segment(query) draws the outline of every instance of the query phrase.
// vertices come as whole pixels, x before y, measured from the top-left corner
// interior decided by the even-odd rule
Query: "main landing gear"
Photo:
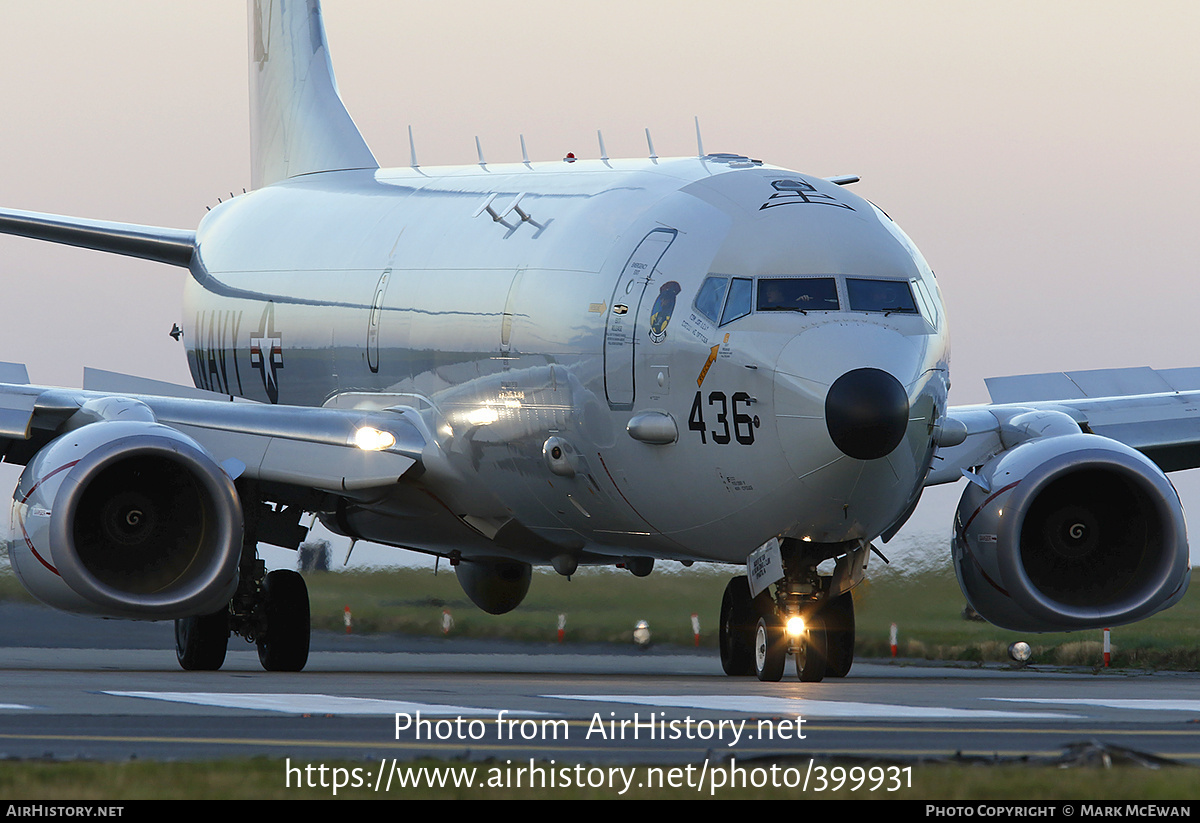
[[[299,573],[289,570],[265,571],[265,564],[257,558],[257,531],[250,515],[250,506],[245,506],[246,518],[238,587],[231,602],[226,608],[212,614],[176,619],[175,626],[177,660],[183,669],[193,671],[211,671],[220,669],[225,659],[229,638],[233,633],[256,644],[260,663],[266,671],[300,671],[306,665],[310,641],[310,605],[305,581]]]
[[[193,671],[212,671],[220,669],[224,662],[230,635],[237,634],[256,644],[261,665],[268,671],[301,671],[307,662],[310,636],[310,620],[309,601],[305,581],[299,573],[289,570],[277,570],[264,574],[259,560],[259,574],[242,578],[235,598],[227,608],[213,614],[176,619],[175,626],[177,660],[183,669]]]
[[[827,677],[845,677],[852,667],[855,641],[854,604],[849,588],[861,578],[868,546],[856,546],[831,553],[830,547],[817,547],[810,544],[790,545],[786,540],[782,548],[785,577],[776,584],[774,598],[768,589],[751,598],[747,576],[736,576],[726,585],[721,608],[719,638],[722,667],[729,676],[757,675],[761,681],[780,681],[790,654],[793,658],[798,679],[803,682],[818,682]],[[843,553],[831,577],[816,574],[817,562]]]

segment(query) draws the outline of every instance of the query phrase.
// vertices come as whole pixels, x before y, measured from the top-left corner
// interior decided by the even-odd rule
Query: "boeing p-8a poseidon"
[[[299,546],[306,511],[340,534],[450,557],[465,592],[484,610],[501,614],[522,602],[535,563],[569,576],[580,565],[617,564],[644,576],[658,559],[745,564],[728,585],[721,608],[720,647],[725,672],[779,680],[790,654],[802,680],[846,675],[855,640],[851,589],[862,579],[874,541],[898,531],[928,484],[969,479],[955,523],[953,557],[967,599],[990,621],[1022,631],[1070,630],[1136,621],[1179,600],[1190,576],[1183,510],[1163,471],[1200,465],[1196,371],[1133,370],[1012,378],[992,384],[994,406],[949,410],[947,322],[934,275],[913,244],[884,213],[840,184],[726,154],[669,159],[527,162],[511,166],[380,169],[335,91],[318,2],[253,1],[250,7],[253,190],[215,207],[194,232],[11,211],[0,212],[1,231],[187,267],[184,337],[196,389],[93,372],[82,390],[31,386],[19,364],[0,369],[0,427],[5,459],[26,466],[14,495],[10,559],[26,588],[55,607],[108,616],[175,620],[178,658],[186,669],[218,668],[231,632],[256,642],[266,669],[300,670],[308,653],[308,600],[302,579],[292,571],[263,572],[256,545]]]

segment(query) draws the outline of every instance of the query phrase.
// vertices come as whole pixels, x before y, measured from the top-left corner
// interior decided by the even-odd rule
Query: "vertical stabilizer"
[[[319,0],[249,0],[251,155],[252,184],[255,189],[289,177],[315,172],[367,168],[378,168],[378,164],[344,106],[337,89],[328,52]]]

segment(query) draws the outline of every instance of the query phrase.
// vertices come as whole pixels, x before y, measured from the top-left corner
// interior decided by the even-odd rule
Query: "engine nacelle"
[[[996,457],[978,472],[989,491],[972,482],[963,494],[955,518],[953,557],[959,582],[971,606],[990,622],[1011,630],[1039,632],[1100,628],[1138,621],[1177,602],[1186,590],[1191,572],[1183,510],[1175,490],[1160,469],[1137,451],[1110,439],[1083,433],[1030,440]]]
[[[455,568],[457,578],[464,591],[477,606],[486,612],[497,615],[506,613],[516,608],[527,594],[531,581],[532,569],[530,565],[521,561],[489,558],[476,560],[462,560]]]
[[[88,614],[139,619],[169,619],[214,612],[227,604],[237,586],[243,524],[240,502],[231,478],[197,442],[172,428],[147,421],[107,421],[88,424],[60,436],[35,455],[23,473],[15,491],[10,526],[10,560],[20,580],[30,593],[53,607]]]

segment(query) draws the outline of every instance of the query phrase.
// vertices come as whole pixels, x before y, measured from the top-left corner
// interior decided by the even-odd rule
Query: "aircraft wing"
[[[1103,436],[1132,447],[1153,461],[1164,472],[1200,467],[1200,368],[1158,370],[1144,367],[1134,368],[1049,373],[987,379],[992,405],[951,407],[934,463],[925,485],[954,482],[1001,453],[1033,438],[1082,432]]]
[[[423,423],[413,411],[404,408],[365,411],[260,404],[191,388],[89,369],[85,386],[105,386],[107,390],[52,388],[26,384],[24,365],[0,363],[0,411],[0,437],[6,461],[23,464],[58,434],[86,423],[136,421],[162,424],[182,433],[203,447],[232,478],[240,477],[341,494],[354,493],[390,485],[419,464],[426,439]]]

